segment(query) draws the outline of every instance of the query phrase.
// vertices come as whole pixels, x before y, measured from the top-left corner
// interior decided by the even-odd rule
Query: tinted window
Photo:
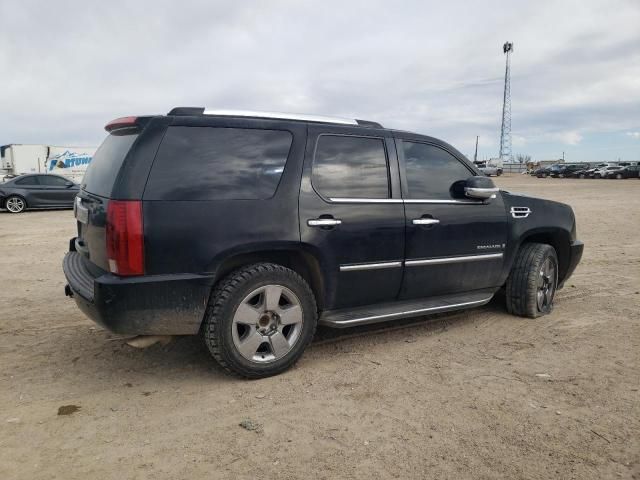
[[[402,143],[405,160],[406,175],[409,198],[414,199],[446,199],[451,197],[450,190],[455,182],[469,178],[474,174],[452,155],[441,148],[430,145],[403,141]]]
[[[132,145],[138,136],[138,133],[133,133],[129,130],[125,130],[118,132],[114,132],[107,137],[95,153],[88,167],[81,184],[86,191],[105,197],[109,197],[113,188],[114,183],[125,158]]]
[[[39,177],[39,181],[41,185],[53,186],[62,187],[66,187],[67,180],[63,178],[52,175],[43,175]]]
[[[200,127],[169,127],[156,157],[145,193],[145,198],[151,199],[174,200],[262,199],[268,199],[274,195],[283,172],[292,141],[292,134],[288,131],[251,129]]]
[[[387,161],[383,139],[346,136],[321,135],[318,140],[313,166],[312,181],[317,191],[326,197],[367,198],[388,198],[389,194]]]
[[[38,176],[28,176],[30,177],[21,178],[16,180],[14,184],[21,185],[38,185],[39,183],[37,177]]]

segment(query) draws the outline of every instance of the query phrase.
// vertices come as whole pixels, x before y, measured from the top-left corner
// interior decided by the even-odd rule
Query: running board
[[[492,299],[494,293],[490,291],[484,291],[455,295],[450,295],[417,300],[401,301],[354,308],[329,311],[323,312],[319,319],[319,324],[335,328],[343,328],[387,321],[416,316],[460,310],[480,306],[486,304]]]

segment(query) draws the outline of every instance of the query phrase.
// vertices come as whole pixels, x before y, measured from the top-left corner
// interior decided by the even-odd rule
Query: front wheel
[[[617,174],[616,174],[615,178],[618,179],[622,179],[623,177],[623,175],[619,173]]]
[[[516,315],[535,318],[552,312],[554,297],[558,282],[558,261],[555,249],[551,245],[536,243],[527,243],[520,248],[506,284],[506,298],[507,308],[509,312]]]
[[[11,213],[19,213],[23,212],[26,208],[26,202],[22,197],[15,195],[12,196],[9,196],[5,202],[5,206],[7,210]]]
[[[312,339],[317,325],[317,309],[314,295],[305,280],[292,270],[276,264],[261,263],[247,266],[233,272],[218,284],[211,295],[205,316],[202,332],[206,345],[214,358],[226,371],[250,378],[260,378],[279,374],[291,367],[302,355],[304,350]]]

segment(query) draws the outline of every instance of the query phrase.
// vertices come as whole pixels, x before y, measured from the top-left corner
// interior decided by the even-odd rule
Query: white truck
[[[485,160],[479,161],[481,160],[474,161],[475,165],[487,176],[498,176],[502,175],[503,171],[503,163],[502,159],[499,158],[495,159]]]
[[[65,177],[77,183],[81,181],[88,165],[91,161],[97,147],[71,147],[44,145],[11,144],[0,146],[0,179],[27,173],[54,173]]]

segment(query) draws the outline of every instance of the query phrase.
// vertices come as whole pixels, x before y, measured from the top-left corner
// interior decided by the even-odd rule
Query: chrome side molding
[[[368,263],[360,264],[349,264],[340,266],[340,271],[358,271],[378,269],[395,268],[402,267],[403,261],[391,261],[389,262]]]
[[[483,254],[449,257],[440,257],[425,259],[420,259],[401,261],[393,261],[340,265],[339,269],[342,272],[368,270],[391,268],[396,268],[404,266],[410,267],[415,266],[446,264],[490,260],[501,259],[504,253],[491,253],[489,254]]]
[[[482,201],[448,199],[388,199],[360,198],[336,197],[330,197],[328,200],[333,203],[356,203],[379,204],[443,204],[452,205],[456,204],[473,205],[486,205],[486,203]]]
[[[445,264],[471,262],[487,260],[500,259],[503,257],[503,253],[494,253],[490,254],[486,254],[450,257],[441,257],[425,259],[410,260],[405,261],[405,266],[409,267],[414,266]]]

